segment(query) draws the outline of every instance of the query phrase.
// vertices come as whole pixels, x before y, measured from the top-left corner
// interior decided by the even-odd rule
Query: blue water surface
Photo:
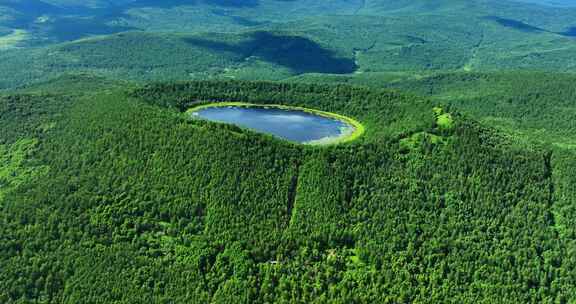
[[[233,106],[219,107],[215,106],[201,109],[192,113],[194,117],[216,122],[227,123],[269,134],[287,140],[300,143],[307,143],[322,140],[329,138],[337,138],[351,133],[353,127],[345,122],[338,120],[298,110],[290,110],[271,107],[249,107]]]

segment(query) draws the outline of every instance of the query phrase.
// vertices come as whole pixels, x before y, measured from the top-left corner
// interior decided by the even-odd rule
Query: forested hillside
[[[329,0],[117,0],[0,0],[0,303],[576,303],[576,7],[574,0]],[[356,119],[366,132],[350,142],[328,145],[301,145],[233,125],[195,119],[186,110],[224,101],[323,111]]]
[[[407,1],[370,0],[366,1],[313,1],[309,0],[213,1],[88,1],[11,0],[0,4],[0,70],[0,89],[9,89],[57,77],[62,73],[90,73],[114,79],[141,81],[226,79],[259,80],[282,80],[301,75],[344,75],[391,73],[425,74],[450,71],[497,71],[502,69],[559,72],[572,72],[576,66],[575,22],[576,8],[539,5],[516,1]]]
[[[566,175],[555,174],[552,161],[571,162],[570,154],[552,154],[544,148],[523,149],[503,135],[447,108],[434,110],[435,104],[417,97],[388,91],[340,86],[238,82],[195,82],[151,85],[129,91],[105,90],[86,96],[24,94],[1,97],[2,124],[11,132],[0,132],[3,155],[1,166],[2,187],[0,221],[0,302],[70,303],[119,301],[126,303],[157,302],[217,303],[316,302],[368,303],[431,302],[537,303],[574,301],[575,268],[572,221],[573,181],[569,171]],[[300,146],[234,127],[186,118],[182,111],[200,101],[232,101],[259,103],[280,103],[303,106],[348,115],[360,120],[368,127],[365,137],[353,143],[323,148]],[[452,123],[440,122],[440,115]]]
[[[457,109],[472,116],[488,125],[502,129],[520,140],[574,149],[576,143],[574,135],[576,131],[576,90],[572,84],[576,82],[576,76],[572,73],[556,73],[528,71],[472,72],[458,71],[423,74],[393,73],[379,73],[355,75],[337,75],[333,76],[321,75],[307,75],[291,78],[291,82],[343,83],[381,88],[385,87],[432,98],[437,102]]]

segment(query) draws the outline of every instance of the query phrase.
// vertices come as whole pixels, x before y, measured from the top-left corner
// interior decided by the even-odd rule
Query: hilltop
[[[1,147],[7,153],[2,163],[1,221],[0,298],[3,302],[41,300],[62,303],[83,301],[266,302],[296,301],[395,302],[441,302],[447,298],[467,303],[479,296],[490,302],[535,302],[570,299],[570,271],[575,267],[569,253],[573,232],[556,203],[556,197],[572,195],[557,184],[550,154],[541,148],[523,149],[500,133],[462,115],[415,96],[383,90],[342,86],[229,81],[154,84],[133,89],[102,90],[83,95],[31,93],[1,97],[2,124],[11,132],[1,133]],[[353,143],[323,148],[300,146],[232,126],[189,119],[181,112],[201,100],[288,104],[344,114],[359,119],[367,128],[366,135]]]
[[[576,87],[576,38],[574,1],[490,0],[391,1],[229,0],[162,1],[150,0],[8,0],[0,3],[0,222],[0,303],[573,303],[576,283]],[[324,146],[301,145],[232,125],[192,119],[187,110],[200,106],[240,104],[278,105],[352,119],[366,131],[353,141]]]

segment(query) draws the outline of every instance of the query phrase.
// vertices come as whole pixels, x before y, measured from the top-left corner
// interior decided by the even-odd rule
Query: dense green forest
[[[574,122],[576,118],[576,89],[573,85],[576,81],[576,76],[572,73],[557,73],[526,71],[504,71],[502,72],[442,72],[420,77],[407,76],[403,74],[383,74],[379,73],[350,76],[346,75],[333,76],[319,75],[298,76],[290,79],[291,82],[335,83],[395,89],[433,98],[437,102],[449,107],[453,107],[474,117],[487,125],[497,127],[513,135],[515,139],[567,148],[574,148],[576,143],[574,136],[576,129]]]
[[[179,1],[140,0],[106,1],[12,0],[7,3],[0,3],[0,74],[0,90],[48,80],[65,73],[90,73],[114,79],[139,81],[228,79],[251,80],[282,80],[301,75],[313,76],[338,75],[356,76],[366,74],[378,77],[378,73],[400,73],[406,76],[430,75],[439,72],[471,71],[490,72],[505,70],[534,70],[554,72],[573,72],[576,66],[574,18],[576,7],[559,7],[529,4],[508,0],[486,0],[482,1],[444,0],[430,4],[428,0],[393,1],[385,0],[324,1],[320,3],[310,0],[252,0],[247,1],[213,0]]]
[[[0,303],[535,303],[576,304],[576,22],[576,4],[571,0],[335,0],[325,1],[303,0],[0,0]],[[367,131],[356,140],[335,145],[302,145],[232,125],[193,119],[187,109],[218,102],[241,102],[261,105],[276,104],[341,114],[359,121]]]
[[[96,302],[221,303],[310,303],[446,303],[572,303],[576,281],[574,214],[574,154],[568,150],[551,150],[539,144],[527,148],[496,129],[481,124],[455,110],[454,105],[443,105],[443,112],[450,113],[451,125],[441,121],[436,102],[393,91],[349,86],[227,81],[153,84],[132,89],[100,89],[87,94],[70,94],[65,91],[46,96],[46,85],[0,98],[1,135],[0,191],[0,301],[4,303],[92,303]],[[356,142],[330,147],[301,146],[232,126],[189,119],[183,111],[197,103],[235,101],[303,106],[355,117],[368,127],[366,135]]]

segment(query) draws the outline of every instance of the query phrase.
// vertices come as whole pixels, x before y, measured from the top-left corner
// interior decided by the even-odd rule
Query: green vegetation
[[[280,105],[281,104],[273,104],[257,105],[248,103],[236,102],[219,102],[217,103],[211,103],[195,106],[185,112],[189,114],[205,108],[214,107],[225,107],[229,106],[242,107],[251,107],[255,106],[264,107],[269,107],[288,110],[297,110],[325,117],[339,120],[344,122],[353,128],[353,132],[344,137],[340,137],[336,139],[332,139],[328,141],[324,141],[317,143],[317,145],[338,144],[349,142],[351,142],[361,137],[365,131],[365,127],[359,122],[349,117],[333,113],[300,107]]]
[[[25,161],[32,153],[37,143],[37,140],[26,139],[22,139],[11,145],[0,145],[0,204],[1,204],[5,195],[25,182],[29,182],[37,176],[41,175],[45,172],[47,168],[40,168],[28,167],[25,165]]]
[[[390,83],[383,85],[422,95],[428,95],[447,107],[455,108],[472,116],[486,124],[502,129],[519,139],[539,144],[559,146],[572,146],[575,142],[574,135],[576,131],[573,122],[576,118],[576,108],[574,104],[576,93],[572,85],[576,80],[576,76],[571,74],[532,72],[517,72],[481,73],[443,73],[426,77],[394,83]]]
[[[414,134],[409,137],[401,139],[400,144],[401,149],[409,151],[422,148],[424,144],[430,144],[434,145],[443,142],[443,138],[437,135],[425,132],[419,132]]]
[[[454,126],[454,120],[451,113],[444,113],[444,109],[437,107],[436,106],[433,110],[437,117],[436,124],[437,124],[439,128],[443,129],[448,130],[452,129]]]
[[[101,11],[90,9],[85,13],[94,17],[75,22],[77,16],[68,16],[63,25],[53,19],[42,26],[34,25],[27,35],[28,43],[20,42],[24,49],[0,51],[0,88],[12,88],[57,77],[62,73],[89,73],[113,79],[140,81],[199,80],[214,79],[283,80],[301,77],[305,80],[324,81],[332,76],[352,83],[365,78],[381,84],[383,75],[394,77],[428,76],[441,71],[487,72],[502,70],[531,70],[570,72],[576,67],[574,36],[571,31],[575,9],[533,6],[513,1],[488,1],[484,3],[457,0],[445,1],[430,5],[425,1],[403,1],[393,4],[388,1],[333,1],[321,4],[308,0],[283,1],[261,0],[246,6],[236,6],[228,1],[162,4],[149,1],[143,6],[138,0],[132,4],[119,4],[104,18]],[[79,39],[56,39],[58,30]],[[92,30],[84,23],[101,22],[102,29]],[[88,32],[74,34],[69,29]],[[105,8],[109,3],[98,3]]]
[[[141,1],[13,0],[0,3],[0,296],[0,303],[568,303],[576,303],[576,79],[575,7],[567,1],[371,0],[253,0]],[[228,104],[283,105],[345,120],[358,128],[346,145],[296,145],[234,126],[190,119],[185,113],[191,108]]]
[[[383,90],[337,85],[316,85],[258,82],[212,82],[154,83],[126,93],[120,90],[105,90],[85,95],[16,95],[2,98],[2,123],[14,131],[0,134],[2,142],[20,144],[24,138],[38,138],[19,167],[44,168],[41,176],[28,177],[5,194],[0,214],[0,301],[7,303],[43,301],[48,303],[107,302],[257,302],[392,302],[478,302],[569,302],[573,300],[574,249],[572,171],[568,169],[574,154],[552,154],[541,148],[523,149],[502,135],[442,106],[442,111],[419,97]],[[294,145],[232,126],[188,119],[182,113],[195,106],[209,102],[231,101],[312,108],[357,118],[366,125],[366,135],[350,144],[322,147]],[[453,119],[451,128],[442,128],[437,118],[448,113]]]

